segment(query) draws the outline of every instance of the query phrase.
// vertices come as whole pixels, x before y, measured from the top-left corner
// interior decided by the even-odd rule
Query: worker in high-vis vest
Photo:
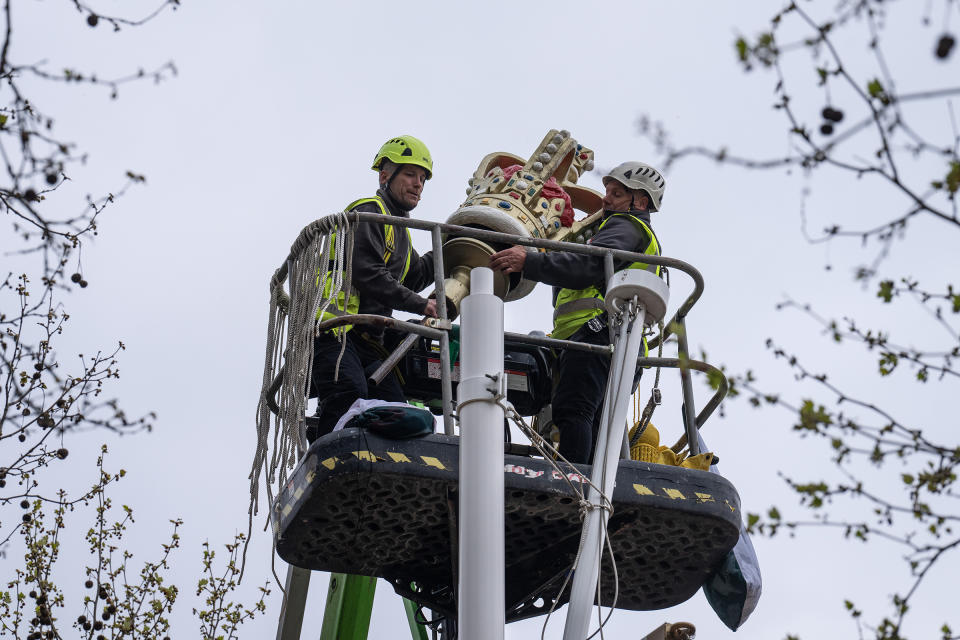
[[[551,337],[599,345],[609,345],[608,319],[602,302],[606,283],[603,257],[561,252],[542,253],[516,246],[492,255],[490,267],[507,273],[522,272],[524,278],[553,285],[554,324]],[[560,433],[559,453],[572,462],[589,463],[597,435],[609,369],[609,357],[572,350],[562,350],[555,366],[552,417]],[[650,213],[660,209],[666,181],[655,168],[640,162],[624,162],[602,178],[606,192],[603,200],[604,216],[596,233],[589,242],[594,246],[614,248],[649,255],[660,255],[660,246],[651,226]],[[647,269],[659,275],[659,267],[641,262],[629,263],[615,259],[614,270]],[[637,369],[635,383],[642,372]]]
[[[420,256],[413,248],[409,230],[402,226],[362,223],[356,226],[352,259],[351,296],[346,300],[343,295],[316,319],[320,321],[341,315],[358,313],[391,316],[394,309],[436,318],[436,300],[422,297],[417,292],[434,282],[432,251]],[[389,353],[383,329],[359,325],[344,327],[324,332],[315,337],[310,395],[318,397],[317,424],[308,428],[307,437],[311,441],[332,431],[340,417],[359,398],[373,398],[396,402],[406,401],[400,383],[393,372],[376,385],[368,385],[368,376],[374,372]],[[354,201],[345,210],[374,213],[406,218],[419,202],[426,181],[432,177],[433,164],[429,151],[423,142],[411,135],[394,137],[384,143],[374,158],[372,169],[378,172],[379,186],[375,196]],[[334,273],[318,274],[318,285],[329,292]]]

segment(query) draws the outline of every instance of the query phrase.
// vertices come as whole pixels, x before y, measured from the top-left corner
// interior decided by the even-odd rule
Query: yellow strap
[[[396,248],[395,229],[394,225],[385,225],[385,250],[382,257],[385,265],[386,265]],[[358,199],[347,206],[348,211],[361,204],[372,202],[377,204],[379,211],[382,215],[390,215],[386,208],[385,203],[378,197]],[[410,235],[409,229],[406,229],[408,240],[408,250],[405,265],[400,280],[404,279],[408,271],[410,262],[410,252],[412,248],[412,239]]]
[[[403,270],[401,275],[400,282],[402,283],[408,273],[411,261],[412,251],[412,238],[408,227],[406,230],[408,241],[408,249],[406,254],[406,258]]]
[[[652,255],[661,256],[661,251],[660,246],[657,238],[651,227],[638,217],[628,213],[617,213],[610,216],[602,222],[598,229],[602,229],[613,216],[620,216],[625,217],[637,225],[647,234],[650,239],[646,250],[644,251],[645,255]],[[643,264],[645,269],[652,272],[656,275],[660,275],[660,266],[644,263],[633,263],[627,268],[638,268],[633,265]]]
[[[385,251],[383,255],[383,260],[386,265],[395,249],[395,227],[392,225],[385,225]]]

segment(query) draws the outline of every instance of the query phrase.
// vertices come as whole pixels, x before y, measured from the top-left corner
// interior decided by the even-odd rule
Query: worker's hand
[[[424,309],[423,315],[437,319],[438,315],[436,303],[436,299],[431,298],[427,300],[427,303]]]
[[[527,250],[519,246],[515,246],[508,249],[496,253],[491,256],[489,265],[491,269],[507,273],[518,272],[522,272],[525,261]]]

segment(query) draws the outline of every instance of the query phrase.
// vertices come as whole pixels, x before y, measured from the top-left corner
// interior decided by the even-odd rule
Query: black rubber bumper
[[[390,440],[359,429],[346,429],[321,438],[310,447],[272,508],[277,552],[287,562],[307,569],[383,577],[400,593],[436,611],[456,615],[457,497],[459,438],[437,435],[406,441]],[[620,461],[614,495],[614,512],[608,524],[619,580],[618,609],[651,610],[672,606],[691,598],[738,539],[741,514],[737,492],[724,477],[708,472],[633,461]],[[581,530],[578,497],[552,465],[544,459],[509,455],[504,458],[506,545],[506,614],[508,622],[546,612],[554,601],[566,601],[558,593],[576,555]],[[604,605],[611,605],[615,589],[613,572],[606,554],[601,574],[601,595]],[[566,475],[577,484],[590,470],[589,465],[578,465]]]

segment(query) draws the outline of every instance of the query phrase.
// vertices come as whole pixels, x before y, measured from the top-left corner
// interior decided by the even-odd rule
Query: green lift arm
[[[319,640],[367,640],[375,593],[377,578],[339,573],[333,573],[330,578],[324,617]],[[403,602],[413,640],[428,640],[426,628],[416,620],[417,605],[404,597]]]

